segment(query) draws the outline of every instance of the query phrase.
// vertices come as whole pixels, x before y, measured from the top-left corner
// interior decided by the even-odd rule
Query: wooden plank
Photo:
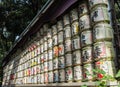
[[[60,83],[46,84],[26,84],[16,85],[2,86],[3,87],[79,87],[83,85],[88,85],[86,86],[92,87],[96,86],[96,83],[94,82],[76,82],[74,83]],[[113,87],[118,87],[118,84],[120,84],[116,81],[110,81],[112,82],[108,82],[107,85],[107,86],[111,87],[115,86]]]

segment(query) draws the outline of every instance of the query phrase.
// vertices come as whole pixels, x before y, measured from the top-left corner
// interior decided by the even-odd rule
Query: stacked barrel
[[[72,37],[71,32],[70,20],[70,16],[69,13],[67,14],[65,14],[63,18],[64,26],[64,39],[65,43],[64,41],[65,51],[65,81],[68,82],[72,81],[73,80],[73,76],[72,65],[72,42],[71,35]]]
[[[52,35],[53,41],[53,82],[58,82],[59,81],[58,74],[58,59],[59,53],[58,49],[59,51],[58,42],[58,36],[57,29],[57,25],[55,24],[56,25],[52,25],[52,33],[53,37]]]
[[[80,36],[79,21],[78,8],[75,8],[70,11],[70,16],[71,30],[72,34],[71,32],[72,46],[72,61],[73,75],[73,81],[81,81],[82,79],[82,71],[81,62],[82,64],[81,57],[81,49],[80,51],[81,47],[80,40]]]
[[[40,43],[41,44],[40,47],[41,48],[40,51],[41,51],[40,56],[40,73],[39,78],[40,76],[39,80],[40,79],[39,83],[44,84],[42,83],[46,83],[47,85],[48,81],[48,59],[49,61],[48,56],[48,42],[49,40],[47,39],[50,39],[50,35],[48,38],[47,30],[49,30],[49,25],[48,24],[44,24],[42,28],[39,30],[41,30],[40,33],[40,38],[41,36]]]
[[[54,23],[47,23],[42,26],[41,27],[39,31],[34,35],[36,36],[31,36],[31,40],[27,42],[27,43],[21,53],[18,52],[18,54],[11,56],[17,60],[10,60],[13,62],[10,62],[4,71],[5,75],[4,81],[9,80],[11,75],[11,83],[20,84],[46,84],[59,83],[78,82],[89,81],[87,82],[93,81],[96,79],[101,79],[105,76],[101,73],[97,73],[93,72],[93,69],[97,69],[102,70],[108,75],[114,76],[114,63],[113,63],[115,55],[113,45],[113,30],[110,24],[110,18],[108,12],[108,0],[84,0],[80,1],[77,2],[79,2],[75,7],[73,4],[73,7],[69,12],[65,13]],[[96,75],[96,78],[94,78],[94,75]],[[40,38],[35,38],[38,37]],[[14,62],[15,64],[12,63]],[[15,65],[14,67],[12,66]]]
[[[93,60],[92,57],[93,59],[92,54],[92,35],[91,24],[89,12],[88,5],[87,3],[89,2],[85,1],[79,4],[79,19],[80,29],[81,33],[80,31],[81,40],[82,56],[83,70],[83,81],[89,80],[88,81],[92,80],[92,76],[90,76],[90,73],[92,75],[93,63],[92,65]]]
[[[58,55],[59,53],[58,57],[59,55],[58,60],[58,65],[59,71],[58,72],[59,78],[59,82],[65,82],[65,54],[64,56],[65,52],[64,37],[64,31],[63,24],[63,20],[62,19],[57,22],[58,36]]]
[[[53,49],[52,45],[53,47],[52,41],[53,43],[52,36],[52,31],[50,27],[47,29],[47,36],[48,40],[47,44],[49,45],[47,45],[48,51],[48,82],[51,83],[53,82],[53,71],[52,73],[53,67],[53,60],[52,62],[53,56],[53,54],[52,47]],[[42,82],[45,80],[43,79],[42,78],[43,81]],[[44,76],[41,77],[44,78]]]
[[[93,55],[95,62],[95,68],[102,70],[107,74],[105,75],[109,75],[113,76],[114,74],[114,63],[113,63],[115,55],[113,46],[113,30],[110,24],[110,18],[108,12],[108,0],[89,0],[90,13],[91,17],[92,26],[93,32]],[[101,73],[97,73],[97,78],[99,79],[101,79],[105,76]]]

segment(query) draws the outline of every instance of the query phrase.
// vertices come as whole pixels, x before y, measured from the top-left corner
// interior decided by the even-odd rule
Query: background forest
[[[0,58],[1,60],[10,48],[15,42],[18,38],[21,33],[27,26],[31,21],[33,18],[46,2],[48,0],[0,0]]]

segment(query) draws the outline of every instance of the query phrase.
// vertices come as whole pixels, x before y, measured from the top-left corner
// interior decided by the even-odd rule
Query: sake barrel
[[[60,56],[64,55],[64,44],[59,44],[58,48],[59,56]]]
[[[41,54],[41,63],[45,62],[44,61],[44,54]]]
[[[65,70],[64,69],[60,69],[59,72],[59,81],[61,82],[65,82]]]
[[[34,56],[34,50],[32,50],[31,53],[31,58],[34,58],[35,54]],[[32,47],[32,49],[33,49],[33,48]],[[43,50],[44,52],[44,49]]]
[[[53,45],[53,40],[52,39],[48,39],[48,49],[51,49]]]
[[[48,78],[48,72],[45,72],[44,75],[44,80],[45,84],[47,84],[49,79]]]
[[[40,84],[41,79],[40,74],[37,74],[37,83]]]
[[[23,84],[23,78],[19,78],[18,82],[19,80],[19,84]],[[8,81],[9,83],[9,80]],[[8,85],[9,85],[9,84],[8,83]]]
[[[23,76],[28,76],[26,74],[26,70],[23,70]],[[10,80],[12,76],[13,75],[10,75]]]
[[[59,20],[57,23],[58,32],[62,30],[63,30],[63,20]]]
[[[94,43],[94,58],[97,59],[97,60],[102,58],[107,59],[113,59],[111,58],[115,57],[114,49],[113,44],[112,42],[103,41],[101,42]]]
[[[35,75],[34,78],[34,84],[37,84],[37,75]]]
[[[34,54],[36,55],[34,55],[36,58],[37,54],[37,48],[34,49]],[[26,58],[27,59],[26,57],[24,61],[26,62]]]
[[[31,67],[31,60],[29,60],[28,63],[29,66],[27,67]]]
[[[65,14],[63,17],[63,21],[64,25],[65,26],[70,24],[70,19],[69,14]]]
[[[32,76],[30,76],[28,82],[31,84],[32,83],[31,78],[32,80]],[[22,78],[21,77],[21,79],[22,79]]]
[[[72,26],[72,36],[80,34],[79,33],[79,22],[77,21],[75,21],[73,22],[71,28]]]
[[[32,82],[32,85],[34,81],[33,76],[29,76],[31,77],[28,79],[30,79],[29,83],[31,84]],[[21,77],[21,79],[22,79],[22,78]]]
[[[34,79],[32,78],[34,77],[31,76],[27,77],[29,85],[30,84],[32,84],[30,83],[34,84],[32,83]],[[21,79],[22,79],[22,78],[21,77]]]
[[[23,83],[26,84],[27,82],[27,78],[25,76],[23,79]],[[14,84],[13,80],[11,84]]]
[[[73,51],[73,56],[72,54],[73,60],[73,65],[77,65],[82,63],[81,51],[79,50],[75,50],[77,51]]]
[[[72,82],[73,80],[73,74],[72,67],[69,67],[65,69],[65,78],[66,82]]]
[[[92,61],[92,56],[93,58],[92,53],[92,47],[91,46],[87,46],[87,47],[82,48],[82,57],[83,63],[87,63]]]
[[[54,35],[52,39],[53,39],[53,46],[57,45],[58,43],[58,39],[57,35]]]
[[[79,18],[79,23],[80,31],[87,30],[85,29],[90,29],[91,27],[90,23],[90,19],[89,14],[88,16],[87,14]]]
[[[65,66],[65,60],[64,56],[62,56],[58,58],[58,65],[59,69],[66,67]]]
[[[54,58],[56,59],[53,59],[53,67],[54,71],[56,69],[58,69],[58,58]]]
[[[30,73],[27,75],[31,76],[32,74],[32,68],[27,69],[30,70],[28,72]]]
[[[37,50],[37,55],[41,54],[40,53],[40,45],[38,46],[36,52]],[[29,61],[28,53],[27,56],[27,57]]]
[[[34,75],[34,67],[31,68],[31,75]],[[23,77],[21,76],[21,77]],[[22,74],[21,74],[22,75]]]
[[[37,65],[36,68],[36,73],[39,74],[40,72],[40,65]],[[28,77],[29,75],[29,70],[28,72]]]
[[[37,67],[35,65],[33,68],[33,74],[36,75],[37,73]],[[27,75],[27,72],[26,73]]]
[[[49,51],[48,49],[48,60],[52,60],[53,58],[53,52],[51,48]]]
[[[49,72],[48,73],[48,81],[49,83],[53,83],[53,72],[51,71]]]
[[[79,15],[80,17],[88,13],[87,3],[85,2],[83,2],[79,4],[78,9]]]
[[[66,54],[65,53],[65,58],[66,64],[65,62],[66,67],[71,66],[72,66],[72,53],[70,52]]]
[[[74,66],[73,70],[74,74],[74,81],[81,81],[83,77],[82,72],[82,68],[79,64],[78,66]]]
[[[108,10],[106,6],[102,5],[99,5],[97,6],[91,10],[91,18],[92,24],[95,24],[99,22],[106,22],[110,21],[109,15],[108,14]]]
[[[74,8],[74,9],[70,11],[70,21],[72,22],[78,20],[78,12],[77,8]]]
[[[53,69],[53,61],[51,60],[49,61],[48,62],[48,71],[52,71]]]
[[[44,38],[43,36],[45,42],[46,40],[47,42],[47,34],[44,34]]]
[[[54,70],[56,71],[53,71],[53,82],[55,83],[59,81],[59,77],[58,70]]]
[[[53,49],[53,56],[54,58],[58,57],[59,51],[58,50],[58,46],[55,46]]]
[[[42,63],[41,62],[40,57],[40,54],[37,58],[38,64]],[[29,66],[29,64],[26,65]],[[27,61],[27,63],[28,63],[28,62]]]
[[[90,30],[85,30],[87,31],[83,31],[81,34],[81,43],[82,47],[89,45],[93,44],[92,43],[92,31]]]
[[[41,73],[40,76],[41,80],[40,83],[43,84],[44,84],[44,73]]]
[[[45,72],[48,71],[48,62],[44,62],[44,70]]]
[[[53,38],[52,37],[52,29],[50,28],[48,29],[47,30],[47,39]]]
[[[29,47],[28,58],[29,61],[31,58],[31,52]],[[16,64],[17,67],[20,63],[20,61],[19,63],[17,59]],[[41,50],[41,47],[40,48]],[[41,51],[40,52],[41,54]],[[20,58],[21,58],[21,57],[20,56]]]
[[[34,66],[34,59],[31,59],[31,65],[30,63],[31,67]],[[21,71],[23,66],[21,64],[20,69]]]
[[[100,4],[103,5],[101,4],[108,5],[108,0],[89,0],[89,4],[91,8],[92,8]]]
[[[59,44],[64,42],[64,32],[62,31],[61,30],[58,34],[58,42]]]
[[[31,50],[29,53],[29,57],[31,57],[29,59],[31,60],[33,58],[34,54],[35,53]],[[21,59],[19,63],[18,64],[18,65],[22,63]],[[41,50],[41,47],[40,48]]]
[[[72,44],[71,39],[67,39],[66,41],[65,39],[65,53],[72,51]]]
[[[48,59],[48,52],[46,50],[44,53],[44,61],[47,61]]]
[[[47,41],[45,41],[44,44],[44,51],[48,50],[47,47],[48,49]]]
[[[66,39],[71,37],[71,28],[69,24],[68,26],[64,27],[64,38]]]
[[[40,50],[41,48],[41,53],[45,52],[44,51],[44,45],[42,43],[40,47],[41,47]]]
[[[41,72],[39,73],[43,73],[44,71],[44,64],[43,62],[40,66]]]
[[[93,78],[93,70],[92,72],[93,68],[93,64],[90,63],[88,64],[83,65],[83,81],[91,81]]]
[[[6,83],[4,80],[3,84],[4,82],[4,85],[8,85],[8,81],[6,76]],[[20,84],[19,78],[18,80],[17,78],[15,84]]]
[[[58,34],[57,33],[57,27],[58,26],[54,25],[52,27],[52,35]]]
[[[80,43],[80,37],[78,36],[76,36],[72,38],[72,50],[76,50],[81,48]]]
[[[37,65],[38,64],[37,57],[35,57],[34,60],[34,65]]]
[[[106,23],[102,22],[104,23],[99,23],[94,26],[93,31],[93,36],[94,42],[102,40],[106,40],[111,41],[113,38],[113,30],[110,24]]]
[[[26,64],[26,69],[29,68],[27,67],[31,65],[28,64],[28,60],[25,64]],[[15,68],[15,73],[17,70],[17,68]],[[35,58],[37,59],[37,57]],[[40,58],[39,57],[39,59],[40,59]],[[37,61],[38,61],[39,60],[37,60]]]
[[[100,61],[96,61],[95,64],[96,69],[101,70],[101,72],[96,73],[96,77],[97,79],[101,79],[105,77],[107,75],[111,75],[109,76],[114,77],[115,73],[116,69],[115,71],[115,66],[113,61],[105,60],[98,60]],[[100,73],[103,72],[105,73]]]

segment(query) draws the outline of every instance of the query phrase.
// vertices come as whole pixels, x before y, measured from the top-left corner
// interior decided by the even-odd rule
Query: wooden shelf
[[[79,87],[83,85],[88,85],[86,86],[92,87],[98,85],[94,82],[78,82],[74,83],[70,82],[72,83],[60,83],[46,84],[26,84],[16,85],[2,86],[3,87]],[[112,82],[108,82],[107,85],[111,87],[114,86],[114,87],[118,87],[118,84],[120,84],[116,81],[110,81]]]

